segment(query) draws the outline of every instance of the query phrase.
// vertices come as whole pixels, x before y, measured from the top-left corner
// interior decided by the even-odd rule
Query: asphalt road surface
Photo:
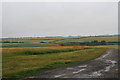
[[[107,50],[106,52],[107,53],[98,58],[90,61],[85,62],[81,62],[75,63],[69,66],[60,68],[58,69],[50,70],[33,76],[28,77],[31,78],[118,78],[118,54],[119,50],[115,49],[111,50]]]

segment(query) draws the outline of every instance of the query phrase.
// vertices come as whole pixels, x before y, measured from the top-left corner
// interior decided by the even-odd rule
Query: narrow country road
[[[28,78],[118,78],[118,54],[119,50],[116,49],[112,50],[108,50],[105,52],[107,53],[98,58],[90,61],[84,62],[75,63],[69,66],[60,68],[58,69],[56,69],[44,72],[30,77]]]

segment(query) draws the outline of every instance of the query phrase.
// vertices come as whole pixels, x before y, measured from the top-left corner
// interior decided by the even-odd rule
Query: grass
[[[85,42],[90,41],[88,42],[96,40],[100,41],[105,40],[107,42],[118,42],[118,37],[117,36],[113,36],[111,37],[89,37],[81,38],[80,40]]]
[[[63,47],[41,47],[33,48],[35,47],[27,48],[29,47],[25,48],[3,48],[3,78],[22,78],[24,77],[33,75],[44,71],[54,69],[62,66],[66,66],[70,64],[71,63],[79,61],[86,61],[94,59],[100,56],[105,53],[106,49],[104,48],[91,48],[85,47],[73,46],[75,47],[71,46],[67,46]],[[78,49],[74,51],[65,52],[61,52],[49,54],[31,55],[21,55],[22,50],[23,52],[27,49],[32,49],[34,51],[39,50],[57,50],[55,49],[60,50]],[[19,51],[20,53],[18,53]]]
[[[93,46],[90,47],[86,46],[58,46],[59,43],[72,42],[83,42],[96,40],[101,41],[103,40],[113,42],[113,41],[117,42],[118,41],[118,37],[49,37],[45,38],[24,38],[4,39],[4,41],[20,41],[25,43],[4,43],[1,45],[0,51],[2,51],[3,65],[2,63],[3,76],[1,77],[6,78],[23,78],[29,76],[45,71],[61,67],[70,65],[71,63],[83,61],[88,61],[96,58],[104,54],[107,48],[108,49],[118,49],[118,45]],[[47,42],[45,43],[39,43],[42,41]]]
[[[92,49],[92,47],[95,48],[101,48],[114,49],[119,49],[120,45],[103,45],[101,46],[91,46]]]
[[[7,47],[11,47],[9,48],[14,47],[40,47],[53,46],[59,46],[57,44],[53,44],[43,43],[2,43],[1,47],[6,48]]]
[[[54,42],[56,43],[60,43],[73,42],[84,42],[82,40],[74,38],[70,39],[67,39]]]
[[[2,49],[0,49],[0,78],[2,78]]]
[[[113,42],[118,42],[118,37],[81,37],[77,38],[79,37],[75,37],[73,38],[69,38],[62,40],[54,42],[56,43],[60,43],[73,42],[90,42],[96,40],[100,41],[105,40],[106,42],[110,42],[108,41]]]
[[[53,53],[62,52],[66,51],[64,52],[68,51],[67,52],[74,50],[82,49],[86,48],[90,48],[86,46],[63,46],[65,47],[61,46],[52,46],[50,47],[25,47],[11,48],[3,48],[2,50],[3,54],[5,54],[10,55],[11,53],[14,54],[12,53],[19,55],[17,54],[22,54],[22,55],[28,52],[29,53],[30,52],[31,54],[33,50],[33,52],[37,52],[40,53],[38,52],[45,53]]]
[[[44,38],[13,38],[9,39],[11,38],[5,39],[2,40],[4,41],[17,42],[18,41],[23,42],[25,43],[3,43],[2,46],[0,44],[0,47],[3,47],[3,48],[6,47],[40,47],[53,46],[57,46],[61,43],[72,42],[88,42],[96,40],[100,41],[105,40],[106,42],[110,41],[108,42],[118,42],[118,37],[117,36],[113,36],[111,37],[58,37]],[[41,41],[46,42],[44,43],[40,43]],[[1,43],[3,41],[1,40],[0,40]]]

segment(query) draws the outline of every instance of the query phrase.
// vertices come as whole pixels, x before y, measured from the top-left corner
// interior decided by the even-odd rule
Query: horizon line
[[[88,37],[92,36],[90,37],[97,36],[116,36],[114,35],[119,36],[120,34],[102,34],[104,35],[100,34],[102,35],[73,35],[63,36],[57,35],[59,36],[55,35],[57,36],[29,36],[17,37],[0,37],[1,38],[39,38],[52,37]]]

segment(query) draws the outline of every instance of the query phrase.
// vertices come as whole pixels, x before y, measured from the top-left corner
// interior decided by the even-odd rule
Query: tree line
[[[100,41],[94,40],[95,41],[87,42],[69,42],[63,43],[59,43],[60,46],[77,46],[75,45],[82,46],[90,46],[103,45],[119,45],[120,43],[120,42],[107,42],[103,40],[104,41]]]

